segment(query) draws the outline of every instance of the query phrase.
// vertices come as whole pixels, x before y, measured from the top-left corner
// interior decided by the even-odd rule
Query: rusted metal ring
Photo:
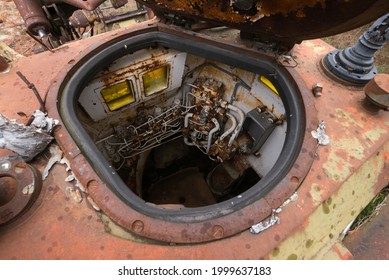
[[[220,209],[214,213],[209,212],[206,216],[199,216],[193,212],[191,221],[186,221],[179,216],[181,211],[176,211],[177,220],[171,219],[165,219],[144,213],[138,210],[132,205],[123,201],[118,192],[106,186],[113,177],[105,183],[91,167],[99,165],[96,161],[88,161],[79,148],[91,150],[84,142],[78,147],[68,131],[63,125],[63,116],[60,116],[57,100],[61,100],[64,88],[69,80],[69,76],[74,74],[83,62],[87,62],[89,54],[101,52],[105,42],[99,44],[91,46],[81,55],[74,60],[76,63],[66,68],[57,78],[57,82],[53,84],[48,95],[48,111],[54,117],[61,120],[62,127],[54,131],[57,141],[65,153],[70,162],[72,169],[83,185],[87,187],[89,194],[101,209],[118,224],[135,233],[144,237],[169,242],[181,243],[202,242],[215,240],[236,234],[246,229],[253,224],[262,220],[271,214],[271,210],[280,206],[284,201],[290,197],[304,179],[312,163],[317,145],[315,140],[310,135],[310,131],[315,129],[318,123],[312,95],[299,75],[292,69],[283,70],[284,75],[289,77],[293,90],[298,90],[301,94],[303,106],[302,110],[305,115],[303,121],[304,129],[301,134],[303,140],[298,150],[293,150],[295,162],[283,175],[283,178],[270,190],[262,197],[251,197],[246,205],[238,207],[230,206],[233,211],[220,213]],[[173,28],[162,25],[154,25],[141,30],[138,26],[137,30],[132,29],[116,34],[111,44],[116,43],[125,37],[130,38],[144,32],[161,31],[171,34],[183,36],[182,41],[189,38],[193,39],[194,35],[189,32],[178,31]],[[197,43],[212,44],[217,47],[221,47],[230,52],[235,53],[246,54],[253,59],[264,54],[240,45],[221,43],[210,40],[207,36],[196,34]],[[153,208],[143,201],[144,207]],[[76,127],[67,127],[73,131]],[[167,210],[160,209],[162,214]],[[186,214],[188,217],[188,209],[185,210]],[[78,130],[78,134],[82,132]]]
[[[10,223],[29,209],[39,195],[41,188],[41,177],[38,171],[32,166],[14,157],[0,158],[0,193],[2,194],[2,198],[0,206],[0,225],[4,225]]]

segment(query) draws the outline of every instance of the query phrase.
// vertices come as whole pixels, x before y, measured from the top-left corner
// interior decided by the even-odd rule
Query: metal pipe
[[[244,114],[242,110],[235,106],[228,103],[227,108],[235,112],[239,115],[239,122],[237,126],[228,143],[228,146],[231,146],[234,141],[238,135],[242,126],[243,126],[243,122],[245,117],[244,118]]]
[[[39,0],[32,0],[28,1],[24,0],[14,0],[14,2],[25,23],[27,30],[33,34],[33,35],[37,36],[41,34],[48,33],[51,31],[51,25],[49,21],[46,17],[43,11],[42,6]]]
[[[184,127],[187,128],[189,124],[189,117],[190,119],[193,115],[193,113],[187,113],[185,116],[184,123]]]
[[[226,113],[226,115],[230,120],[231,118],[232,124],[232,126],[226,131],[221,135],[220,140],[222,140],[234,131],[237,125],[237,121],[235,117],[231,114],[230,113]]]
[[[212,118],[212,121],[215,125],[215,127],[209,132],[208,139],[207,147],[206,152],[208,153],[210,149],[212,142],[212,140],[213,134],[217,132],[220,128],[219,122],[214,118]]]
[[[82,0],[45,0],[45,4],[62,3],[60,2],[66,3],[75,7],[77,7],[81,9],[89,10],[90,11],[94,10],[100,5],[107,0],[90,0],[86,1]],[[24,0],[20,0],[22,1]]]
[[[40,105],[40,110],[44,113],[46,113],[46,110],[45,103],[41,97],[39,93],[34,84],[29,81],[20,71],[17,71],[16,73],[25,83],[28,87],[28,88],[32,90],[38,101]]]
[[[193,115],[193,113],[188,113],[185,115],[184,122],[184,127],[187,128],[189,124],[189,117],[190,119]],[[189,146],[194,146],[194,143],[189,142],[187,135],[185,135],[184,138],[184,143]]]

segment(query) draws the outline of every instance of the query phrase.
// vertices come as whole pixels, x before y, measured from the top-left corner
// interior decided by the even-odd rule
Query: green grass
[[[386,203],[389,192],[389,186],[388,186],[381,190],[381,191],[362,211],[357,217],[349,230],[352,231],[357,229],[361,226],[367,222],[373,217],[378,214],[381,207]]]

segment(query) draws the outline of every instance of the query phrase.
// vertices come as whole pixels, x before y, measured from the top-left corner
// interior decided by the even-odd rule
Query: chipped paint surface
[[[363,113],[361,113],[362,116],[360,121],[356,119],[353,112],[348,112],[340,108],[336,108],[335,112],[338,120],[341,125],[347,128],[352,127],[363,127],[363,122],[366,122],[367,120]]]
[[[326,49],[324,45],[321,45],[315,44],[310,41],[304,41],[302,44],[306,45],[307,47],[312,48],[313,52],[318,55],[322,55],[325,54]]]
[[[317,185],[319,184],[314,183],[311,188],[310,190],[310,194],[315,205],[319,205],[322,201],[322,193],[321,189],[324,187]]]
[[[385,168],[384,164],[385,160],[385,152],[389,152],[389,143],[387,143],[384,149],[380,151],[379,155],[370,159],[364,163],[362,167],[344,182],[337,193],[330,197],[321,204],[308,219],[305,227],[280,244],[277,249],[269,255],[269,259],[323,259],[325,255],[337,241],[341,233],[348,224],[355,219],[359,213],[369,202],[375,195],[375,191],[373,187],[377,182],[381,171]]]
[[[108,233],[101,219],[96,217],[95,211],[86,206],[86,199],[81,203],[75,202],[66,191],[64,183],[67,173],[65,166],[55,164],[44,184],[40,207],[31,209],[24,223],[0,232],[0,239],[8,241],[0,243],[0,259],[243,259],[275,258],[280,259],[336,258],[336,254],[344,257],[347,252],[329,246],[337,242],[337,237],[350,220],[354,218],[375,192],[388,182],[389,158],[389,133],[381,134],[379,141],[364,142],[363,132],[379,127],[385,130],[389,125],[389,112],[380,112],[374,115],[364,110],[358,103],[363,92],[343,88],[320,74],[317,64],[320,59],[311,48],[303,44],[294,48],[294,55],[298,56],[299,65],[296,69],[308,86],[322,80],[324,93],[322,97],[314,100],[321,119],[325,119],[329,134],[335,142],[355,137],[364,147],[363,158],[359,160],[346,154],[337,156],[345,162],[350,164],[353,174],[345,181],[334,181],[329,179],[324,172],[323,165],[332,156],[330,152],[339,146],[320,147],[311,170],[298,191],[299,199],[295,202],[290,203],[280,215],[281,223],[257,235],[252,235],[248,231],[217,241],[187,246],[152,245],[123,239]],[[19,61],[9,73],[1,76],[0,91],[18,97],[8,101],[7,94],[0,96],[0,104],[7,105],[2,111],[12,118],[21,118],[16,114],[22,105],[26,113],[32,112],[38,105],[26,85],[21,85],[14,72],[18,68],[30,76],[41,93],[45,93],[61,67],[77,55],[86,46],[119,34],[112,33],[87,40],[76,42],[57,50],[55,54],[47,53]],[[342,113],[339,117],[334,108],[339,108],[342,112],[353,113],[356,121],[353,128],[342,126]],[[69,157],[78,159],[80,151],[75,147],[69,151]],[[36,65],[42,61],[51,65],[37,70]],[[321,40],[309,41],[314,46],[325,46]],[[253,213],[253,220],[261,214]],[[34,233],[26,239],[26,232]],[[341,254],[330,253],[337,249]],[[317,126],[317,122],[312,125],[311,130]]]
[[[331,147],[329,156],[327,161],[323,165],[323,169],[325,170],[325,174],[331,179],[336,181],[340,181],[346,179],[352,172],[353,165],[349,160],[353,158],[358,159],[362,159],[364,156],[364,151],[365,149],[361,142],[356,138],[346,138],[335,141],[334,139]]]
[[[349,250],[339,241],[335,243],[333,247],[328,250],[323,256],[322,259],[329,260],[340,260],[338,259],[344,260],[348,260],[353,258],[353,257]]]
[[[387,132],[386,130],[379,128],[381,127],[376,127],[375,129],[369,130],[364,133],[364,136],[371,141],[376,141],[380,139],[383,134],[384,136]]]

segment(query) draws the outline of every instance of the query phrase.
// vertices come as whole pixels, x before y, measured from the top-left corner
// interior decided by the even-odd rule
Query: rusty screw
[[[224,235],[224,230],[222,226],[217,225],[215,226],[214,226],[212,230],[213,236],[215,239],[219,239],[223,237]]]
[[[323,85],[321,83],[317,83],[313,85],[312,88],[312,92],[315,97],[320,97],[322,94]]]
[[[138,220],[137,220],[133,222],[132,226],[132,230],[137,233],[141,233],[143,231],[144,227],[144,223],[142,221]]]

